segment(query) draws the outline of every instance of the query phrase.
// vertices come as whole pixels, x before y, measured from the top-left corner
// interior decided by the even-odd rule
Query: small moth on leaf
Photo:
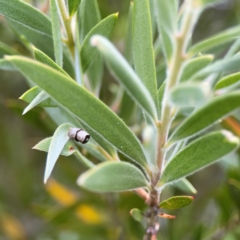
[[[68,131],[68,136],[73,140],[78,141],[76,142],[81,142],[83,144],[87,143],[89,141],[90,137],[89,133],[88,133],[82,129],[78,128],[70,128],[69,133]]]

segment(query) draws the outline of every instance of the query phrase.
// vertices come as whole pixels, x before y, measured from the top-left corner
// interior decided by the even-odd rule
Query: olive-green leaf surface
[[[46,101],[49,97],[49,95],[43,91],[41,91],[30,103],[24,110],[23,112],[23,116],[25,114],[33,108],[38,105],[44,101]]]
[[[148,90],[152,97],[155,103],[156,107],[158,106],[157,97],[157,86],[156,75],[155,62],[153,48],[152,29],[150,13],[149,0],[133,0],[132,27],[132,51],[135,70],[137,74],[144,84]]]
[[[168,163],[164,169],[158,185],[161,186],[165,184],[182,178],[192,174],[197,171],[213,163],[228,154],[237,149],[239,143],[239,139],[231,133],[227,131],[223,130],[217,132],[213,132],[202,137],[192,142],[186,147],[175,155]]]
[[[60,17],[58,13],[58,11],[57,0],[50,0],[50,7],[51,17],[52,29],[52,33],[54,49],[54,54],[56,63],[61,67],[62,67],[63,59],[63,52],[62,41],[61,30]]]
[[[135,208],[131,209],[130,213],[134,220],[139,221],[137,222],[141,222],[144,218],[144,216],[141,210],[137,209],[138,208]]]
[[[154,103],[153,99],[148,90],[131,67],[123,57],[117,50],[110,41],[103,37],[99,35],[95,35],[91,40],[92,45],[97,47],[98,49],[103,55],[106,61],[108,67],[114,77],[123,85],[125,89],[132,98],[155,120],[157,119],[157,114],[156,107]]]
[[[193,194],[197,194],[197,190],[195,188],[188,180],[189,179],[183,178],[182,178],[177,181],[172,184],[174,184],[173,186],[184,192],[190,193]]]
[[[73,127],[73,125],[69,123],[65,123],[61,125],[55,130],[55,131],[50,143],[50,144],[47,157],[45,170],[44,177],[44,182],[45,184],[50,176],[55,164],[65,145],[69,139],[68,132],[71,127]]]
[[[186,107],[197,106],[198,104],[202,104],[209,97],[211,92],[210,87],[208,84],[190,83],[186,84],[182,83],[171,89],[169,96],[169,101],[171,105],[178,107]]]
[[[81,48],[81,51],[82,67],[84,73],[90,65],[94,60],[98,53],[96,49],[91,46],[90,41],[91,37],[96,34],[100,34],[108,38],[111,34],[116,23],[118,16],[118,12],[117,14],[113,14],[107,17],[101,21],[89,32],[85,38]]]
[[[171,59],[173,51],[175,45],[174,41],[174,37],[176,32],[177,26],[177,21],[178,1],[174,0],[167,0],[169,1],[163,0],[155,0],[155,5],[157,17],[157,21],[159,32],[160,33],[163,46],[164,54],[167,62],[169,62]]]
[[[194,55],[200,52],[204,52],[215,47],[219,46],[224,44],[236,40],[234,39],[240,35],[240,27],[238,26],[236,26],[219,33],[213,36],[194,45],[189,49],[189,54]]]
[[[216,90],[224,88],[236,83],[240,80],[240,72],[236,73],[233,74],[229,75],[228,75],[220,79],[215,86],[214,90],[215,89]]]
[[[0,59],[0,68],[1,70],[10,71],[16,70],[16,69],[10,62],[5,59]]]
[[[82,155],[77,148],[70,139],[69,139],[63,148],[60,154],[61,155],[65,156],[69,156],[73,154],[75,154],[82,163],[86,166],[90,168],[94,166],[94,164]],[[33,149],[39,150],[40,151],[49,152],[50,145],[52,140],[52,137],[50,137],[44,139],[34,146]],[[87,143],[86,145],[88,145]]]
[[[182,74],[180,78],[180,82],[183,82],[188,80],[193,76],[199,71],[208,65],[213,61],[214,57],[213,55],[203,55],[198,57],[197,57],[190,60],[185,63]]]
[[[100,164],[84,173],[78,178],[77,183],[78,185],[91,191],[98,192],[117,192],[131,190],[142,187],[146,187],[150,185],[147,180],[143,174],[138,168],[133,165],[126,162],[117,162],[105,162]]]
[[[80,119],[104,138],[126,156],[135,161],[143,165],[146,165],[146,159],[142,148],[138,140],[120,118],[98,99],[95,97],[84,88],[80,86],[70,78],[43,64],[27,58],[14,56],[16,57],[7,57],[9,61],[13,64],[27,77],[47,93],[60,105],[65,109]]]
[[[79,5],[81,1],[82,0],[69,0],[67,1],[68,3],[68,8],[70,17],[71,16],[78,10]]]
[[[205,129],[209,127],[213,124],[220,119],[225,117],[231,113],[231,112],[240,107],[240,92],[234,92],[215,97],[202,106],[194,112],[181,123],[175,130],[170,137],[169,142],[172,142],[187,138],[196,134]]]
[[[62,68],[49,57],[43,52],[40,50],[34,47],[33,46],[33,51],[35,59],[59,71],[62,73],[67,75],[68,76],[69,76]]]
[[[190,196],[173,196],[175,197],[168,198],[168,199],[163,201],[159,204],[159,208],[164,209],[173,210],[185,207],[191,204],[194,199],[194,197]]]

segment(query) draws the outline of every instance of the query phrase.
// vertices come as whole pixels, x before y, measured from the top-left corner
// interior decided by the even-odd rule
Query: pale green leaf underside
[[[98,192],[114,192],[125,191],[134,189],[142,187],[147,187],[149,184],[143,174],[138,168],[131,164],[124,162],[104,162],[84,173],[79,177],[77,181],[78,185],[83,187],[91,191]]]
[[[43,91],[37,86],[34,87],[25,92],[19,99],[20,99],[26,102],[26,103],[30,103]],[[57,107],[57,105],[48,95],[48,98],[40,103],[39,102],[38,106],[43,107]]]
[[[146,159],[142,148],[138,140],[120,118],[115,114],[105,105],[85,89],[73,81],[68,77],[47,66],[33,60],[22,57],[8,57],[8,60],[12,63],[27,77],[53,98],[56,102],[69,111],[88,125],[99,134],[126,156],[142,165],[146,166]]]
[[[192,196],[176,196],[169,198],[166,200],[162,201],[159,205],[160,208],[163,209],[173,210],[185,207],[191,204],[194,199]]]
[[[174,187],[175,187],[182,191],[193,194],[197,194],[197,191],[193,185],[185,178],[182,178],[178,180],[179,181],[174,182]]]
[[[172,142],[187,138],[196,134],[210,126],[220,119],[226,116],[236,109],[240,107],[240,92],[235,92],[215,97],[211,100],[194,112],[179,125],[170,138],[169,141]]]
[[[239,139],[231,134],[230,132],[222,130],[224,131],[214,132],[204,136],[194,141],[172,158],[166,166],[160,179],[159,187],[163,185],[187,176],[192,174],[197,171],[211,164],[216,161],[235,150],[236,150],[239,144]]]
[[[158,106],[157,97],[157,90],[156,73],[154,55],[153,48],[152,29],[149,4],[149,0],[134,0],[133,5],[133,11],[132,15],[133,19],[132,26],[132,51],[135,69],[137,74],[144,84],[149,91],[154,101],[156,106]]]
[[[64,123],[58,127],[54,133],[54,134],[50,143],[50,144],[47,157],[46,166],[44,176],[44,182],[45,184],[50,176],[55,164],[65,145],[69,139],[68,135],[68,131],[69,131],[71,127],[75,127],[72,124],[68,123]]]
[[[103,55],[112,74],[124,87],[130,96],[154,119],[157,119],[157,112],[156,107],[152,98],[149,92],[136,74],[131,67],[123,57],[117,50],[109,40],[99,35],[95,35],[91,40],[92,45],[97,47],[98,49]]]

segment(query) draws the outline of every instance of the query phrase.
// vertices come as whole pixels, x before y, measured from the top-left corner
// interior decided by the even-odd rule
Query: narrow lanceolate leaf
[[[166,166],[160,179],[159,186],[163,185],[187,176],[192,174],[197,171],[213,163],[228,154],[237,149],[239,143],[239,139],[227,131],[223,130],[224,131],[214,132],[204,136],[194,141],[176,155],[169,162]]]
[[[125,191],[134,189],[142,187],[147,187],[149,184],[147,180],[143,174],[138,168],[131,164],[124,162],[105,162],[100,164],[94,168],[86,172],[79,177],[77,181],[78,185],[95,192],[114,192]]]
[[[212,37],[209,38],[196,44],[189,49],[189,53],[193,55],[194,55],[200,52],[204,52],[215,47],[220,46],[224,44],[236,40],[234,39],[240,35],[240,27],[238,26],[235,27],[231,28],[217,34]]]
[[[4,15],[5,17],[17,22],[25,26],[43,34],[51,37],[52,32],[51,31],[51,24],[49,24],[49,19],[43,14],[39,11],[28,4],[24,3],[23,1],[15,0],[8,1],[2,0],[0,0],[0,4],[1,6],[0,10],[0,14]]]
[[[101,21],[101,18],[97,0],[82,0],[81,3],[79,16],[78,16],[80,24],[80,37],[82,43],[84,39],[91,29]],[[99,95],[100,88],[102,80],[103,72],[103,60],[99,53],[98,53],[95,59],[89,67],[87,71],[89,82],[93,93],[97,96]]]
[[[51,15],[52,31],[54,50],[54,54],[56,63],[61,67],[62,67],[63,59],[63,49],[62,44],[61,29],[60,18],[58,12],[57,0],[50,0],[50,9]]]
[[[194,197],[190,196],[175,196],[163,201],[159,204],[159,208],[164,209],[173,210],[185,207],[191,204],[194,199]]]
[[[154,55],[153,48],[152,29],[149,4],[149,0],[134,0],[133,5],[133,11],[132,15],[133,19],[132,25],[133,37],[132,43],[133,57],[134,62],[135,70],[137,74],[144,84],[149,91],[154,101],[156,106],[158,106],[157,97],[157,90],[156,73]]]
[[[0,58],[1,58],[5,55],[20,55],[20,53],[11,47],[2,42],[0,42]]]
[[[158,99],[159,103],[158,104],[159,107],[158,112],[158,116],[160,120],[161,118],[162,103],[163,100],[165,89],[166,82],[163,82],[161,86],[158,90],[157,95],[158,93]]]
[[[157,15],[157,22],[159,31],[163,45],[164,54],[167,62],[171,60],[172,55],[175,44],[173,39],[175,35],[176,31],[177,23],[177,19],[178,1],[174,0],[167,0],[169,1],[163,0],[155,0],[155,4]]]
[[[215,97],[210,101],[205,104],[200,108],[191,114],[186,120],[181,123],[173,133],[168,142],[172,142],[187,138],[194,135],[207,128],[213,124],[220,119],[230,114],[231,112],[240,107],[240,92],[233,92],[221,96]]]
[[[101,17],[99,9],[97,0],[82,0],[80,6],[79,16],[80,32],[80,36],[81,42],[83,41],[86,36],[94,26],[98,24],[101,19]]]
[[[89,126],[116,148],[131,159],[143,165],[146,165],[146,159],[139,141],[119,117],[115,114],[105,105],[101,101],[95,97],[84,88],[80,86],[68,77],[49,67],[36,61],[23,57],[18,57],[7,57],[9,61],[13,64],[27,77],[53,98],[57,103]]]
[[[193,194],[197,194],[197,190],[195,188],[186,178],[183,178],[179,180],[175,182],[174,181],[174,186],[182,191]]]
[[[69,76],[62,68],[58,65],[49,57],[43,52],[40,50],[34,47],[33,46],[33,50],[35,59],[59,71],[60,72]]]
[[[143,215],[142,211],[138,210],[140,209],[135,208],[133,209],[131,209],[130,213],[131,215],[134,219],[135,220],[139,222],[140,222],[144,219],[144,215]]]
[[[107,37],[105,38],[109,38],[112,32],[117,20],[118,14],[112,14],[98,23],[88,34],[87,36],[86,36],[81,48],[81,51],[82,67],[84,73],[94,60],[97,55],[97,50],[91,46],[90,41],[91,37],[96,34],[102,34],[100,35]]]
[[[79,3],[80,5],[81,0],[68,0],[68,5],[69,15],[72,16],[78,9]]]
[[[196,106],[205,102],[208,97],[210,97],[211,90],[209,85],[205,84],[190,83],[186,84],[182,83],[184,84],[180,84],[172,89],[170,92],[169,97],[169,101],[171,105],[178,107],[189,107]]]
[[[81,154],[77,148],[70,139],[65,145],[62,150],[60,154],[61,155],[65,156],[69,156],[73,154],[75,154],[82,163],[86,166],[90,168],[94,166],[95,165],[91,162]],[[32,148],[40,151],[49,152],[50,145],[52,140],[52,137],[51,137],[44,139]]]
[[[41,91],[31,102],[24,110],[23,112],[23,116],[25,114],[33,108],[44,101],[46,101],[49,97],[49,95],[43,91]]]
[[[74,144],[73,144],[71,140],[69,140],[64,146],[62,149],[62,150],[60,154],[61,155],[65,156],[69,156],[73,154],[78,150]],[[39,150],[40,151],[49,152],[50,142],[51,144],[52,138],[53,137],[50,137],[46,138],[41,141],[34,146],[33,149]]]
[[[47,157],[46,166],[44,176],[44,182],[45,184],[50,176],[55,164],[65,145],[69,139],[68,134],[69,129],[72,127],[73,127],[73,125],[68,123],[67,123],[60,125],[55,131],[50,144]]]
[[[213,61],[214,57],[213,55],[203,55],[196,58],[194,58],[186,62],[185,66],[184,64],[183,72],[180,79],[180,82],[183,82],[188,80],[198,72],[202,69],[208,65]]]
[[[154,119],[157,119],[157,114],[156,107],[152,98],[149,92],[136,74],[124,58],[108,40],[102,36],[96,35],[91,40],[92,45],[97,47],[100,52],[102,53],[111,72],[114,77],[123,85],[130,96]]]
[[[227,87],[228,87],[240,81],[240,72],[236,73],[233,74],[229,75],[228,75],[219,80],[215,86],[215,90],[221,89]]]
[[[16,69],[13,64],[12,64],[8,61],[5,59],[0,59],[0,69],[2,70],[11,71],[16,70]]]
[[[19,99],[20,99],[26,102],[26,103],[30,103],[43,91],[38,87],[36,86],[32,88],[25,92]],[[45,100],[37,104],[38,106],[43,107],[57,107],[57,104],[48,96],[49,97]]]
[[[204,68],[200,71],[193,75],[190,80],[198,80],[203,78],[201,77],[208,76],[209,74],[216,73],[221,73],[228,72],[237,71],[239,70],[240,60],[240,56],[238,55],[231,58],[229,58],[217,61],[208,66]]]

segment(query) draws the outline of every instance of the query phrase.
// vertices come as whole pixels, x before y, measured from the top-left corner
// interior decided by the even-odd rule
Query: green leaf
[[[43,91],[38,87],[36,86],[32,88],[25,92],[19,99],[20,99],[26,102],[26,103],[30,103]],[[48,98],[37,105],[40,107],[57,107],[57,105],[48,95]]]
[[[197,191],[193,185],[185,178],[182,178],[178,180],[179,181],[174,182],[174,187],[178,188],[179,190],[193,194],[197,194]]]
[[[171,105],[178,107],[189,107],[196,106],[205,102],[210,95],[211,92],[209,84],[188,83],[186,84],[182,83],[184,84],[180,84],[172,89],[170,92],[169,97],[169,101]]]
[[[198,72],[202,69],[206,67],[208,65],[213,61],[214,57],[213,55],[204,55],[197,57],[190,60],[186,62],[185,66],[184,64],[183,72],[180,79],[180,82],[183,82],[188,80]]]
[[[72,127],[73,127],[73,125],[69,123],[67,123],[60,125],[55,131],[50,144],[47,157],[46,166],[44,176],[44,182],[45,184],[50,176],[55,164],[65,145],[69,139],[68,134],[69,129]]]
[[[102,36],[96,35],[91,40],[92,45],[97,47],[100,52],[102,53],[111,72],[116,79],[123,85],[130,96],[154,119],[157,119],[157,113],[155,105],[153,100],[150,94],[144,85],[127,62],[123,57],[109,41]]]
[[[215,73],[228,72],[237,71],[239,70],[240,60],[240,56],[238,55],[231,58],[228,58],[217,61],[206,67],[194,75],[193,76],[191,79],[192,80],[196,80],[200,79],[204,76],[208,76],[210,74]]]
[[[55,60],[57,64],[61,67],[62,67],[63,59],[63,50],[62,43],[61,30],[60,17],[58,13],[58,11],[57,0],[50,0],[50,9],[51,15],[52,31],[54,50]],[[71,0],[69,0],[68,3],[71,2]]]
[[[71,16],[75,15],[74,14],[78,9],[79,3],[80,5],[81,0],[68,0],[68,5],[69,15]]]
[[[228,75],[219,80],[215,86],[214,90],[215,89],[216,90],[224,88],[236,83],[240,80],[240,72],[236,73],[233,74],[229,75]]]
[[[158,115],[159,119],[161,119],[161,115],[162,103],[164,95],[166,82],[163,82],[157,93],[158,95],[159,106]]]
[[[58,65],[49,57],[43,52],[38,49],[34,47],[33,46],[33,50],[35,59],[57,70],[62,73],[68,75],[66,76],[70,76]]]
[[[2,42],[0,42],[0,58],[1,58],[5,55],[20,55],[20,53],[11,47]]]
[[[42,13],[28,4],[22,1],[16,0],[7,1],[3,0],[0,0],[0,6],[1,4],[0,12],[3,16],[19,23],[24,26],[40,33],[49,37],[51,37],[52,33],[51,25],[49,19]]]
[[[77,148],[70,139],[65,145],[62,150],[60,154],[60,155],[65,156],[69,156],[73,154],[75,154],[82,163],[86,166],[90,168],[91,168],[95,165],[91,162],[80,153]],[[44,139],[34,146],[33,149],[35,149],[40,151],[49,152],[50,145],[52,141],[52,137],[51,137]]]
[[[53,44],[52,33],[52,29],[51,22],[48,17],[30,5],[22,1],[16,0],[8,1],[0,0],[0,14],[6,17],[8,23],[14,30],[20,36],[24,35],[27,39],[29,41],[42,51],[53,59],[54,57]],[[64,53],[64,69],[72,76],[74,76],[74,72],[72,64],[69,59],[66,53]]]
[[[130,213],[131,215],[134,219],[135,220],[139,222],[142,222],[143,218],[144,220],[144,216],[142,212],[143,211],[138,210],[140,209],[134,208],[132,209],[131,209]]]
[[[81,43],[85,37],[95,25],[97,25],[101,20],[101,18],[97,0],[83,0],[81,1],[79,18],[80,24],[80,33]],[[103,62],[102,58],[98,53],[95,59],[89,67],[87,71],[87,73],[90,85],[93,93],[97,96],[99,95],[100,88],[102,80],[103,72]]]
[[[147,180],[143,174],[138,168],[133,165],[126,162],[104,162],[91,169],[84,173],[78,178],[77,183],[81,186],[89,190],[96,192],[115,192],[131,190],[137,188],[150,186]]]
[[[157,21],[159,32],[161,37],[162,45],[163,43],[164,54],[167,62],[170,62],[175,44],[174,37],[176,32],[177,26],[177,19],[178,13],[177,15],[178,7],[178,1],[174,0],[167,0],[169,1],[163,0],[155,0],[155,4],[157,16]]]
[[[87,35],[94,26],[98,24],[101,20],[101,17],[99,9],[97,0],[82,0],[80,6],[79,16],[80,31],[80,35],[81,43]]]
[[[95,131],[99,135],[106,139],[111,144],[117,148],[118,150],[131,159],[145,166],[146,164],[146,159],[141,146],[138,140],[120,118],[115,114],[105,105],[101,101],[95,97],[84,88],[79,85],[68,77],[47,66],[33,60],[27,58],[14,56],[16,57],[7,57],[9,61],[15,65],[24,75],[30,79],[53,98],[58,103],[65,109],[84,122]]]
[[[51,144],[52,138],[53,137],[49,137],[42,140],[32,148],[40,151],[49,152],[50,142]],[[71,140],[69,140],[64,146],[60,154],[60,155],[65,156],[69,156],[73,154],[78,150],[74,144],[73,144]]]
[[[197,171],[213,163],[228,154],[237,149],[239,143],[239,139],[227,131],[223,130],[224,131],[214,132],[206,135],[192,142],[186,147],[174,156],[169,162],[166,166],[160,179],[159,186],[163,185],[187,176],[192,174]]]
[[[132,26],[133,35],[132,46],[132,51],[135,69],[135,71],[146,87],[151,95],[155,103],[156,107],[158,106],[157,97],[157,90],[156,73],[154,55],[153,48],[152,29],[150,13],[149,2],[148,0],[133,0],[133,11],[132,15],[133,19]]]
[[[196,134],[210,126],[220,119],[225,117],[231,113],[234,110],[240,107],[240,92],[235,92],[231,93],[215,97],[194,112],[179,125],[170,137],[169,142],[172,142],[187,138]]]
[[[117,17],[118,19],[118,14],[112,14],[101,21],[87,34],[81,48],[81,51],[82,67],[84,73],[94,60],[97,55],[97,50],[91,46],[90,41],[91,37],[96,34],[101,34],[101,35],[106,37],[106,38],[110,37],[111,34],[116,23]]]
[[[0,68],[1,70],[12,71],[17,69],[10,63],[10,62],[5,59],[0,59]]]
[[[221,32],[211,37],[192,46],[189,50],[189,54],[194,55],[200,52],[204,52],[215,47],[220,46],[224,44],[236,40],[234,39],[240,35],[240,27],[238,26],[236,26]]]
[[[194,199],[194,197],[190,196],[173,196],[175,197],[168,198],[168,199],[163,201],[159,204],[159,208],[164,209],[173,210],[185,207],[191,204]]]
[[[31,102],[24,110],[23,112],[23,116],[25,114],[33,108],[38,105],[44,101],[46,101],[49,97],[49,95],[43,91],[41,91]]]

